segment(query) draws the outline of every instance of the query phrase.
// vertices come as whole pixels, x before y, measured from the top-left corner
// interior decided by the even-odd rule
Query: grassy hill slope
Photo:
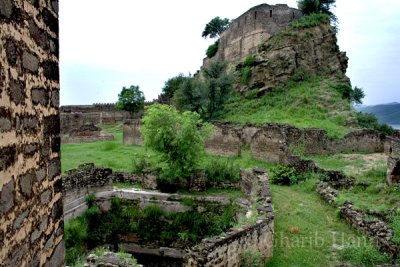
[[[286,88],[277,89],[261,97],[256,96],[257,90],[252,90],[242,95],[238,93],[225,104],[224,115],[220,118],[225,121],[229,121],[241,123],[263,123],[267,122],[286,123],[303,128],[320,128],[326,130],[330,138],[339,138],[355,129],[350,126],[355,124],[355,112],[348,99],[343,99],[342,95],[337,89],[337,83],[335,79],[320,77],[315,77],[301,82],[288,82]]]

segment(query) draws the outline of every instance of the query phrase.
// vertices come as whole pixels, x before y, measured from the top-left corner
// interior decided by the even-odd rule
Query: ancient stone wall
[[[242,144],[240,131],[241,129],[232,124],[224,123],[220,123],[216,122],[212,136],[205,141],[205,149],[210,153],[221,156],[239,156],[241,151]]]
[[[210,266],[241,266],[243,256],[247,253],[254,253],[261,252],[266,259],[273,257],[274,220],[269,189],[267,174],[257,168],[251,172],[245,171],[241,171],[241,176],[243,180],[242,186],[247,196],[251,195],[256,199],[261,201],[261,205],[257,208],[258,218],[255,224],[249,224],[239,228],[232,228],[222,237],[216,237],[204,239],[200,244],[191,249],[188,254],[185,267]]]
[[[388,148],[388,152],[389,154],[388,161],[387,180],[388,184],[400,184],[400,139],[392,138],[387,138]]]
[[[0,0],[0,7],[0,266],[64,266],[62,184],[60,173],[60,157],[59,88],[58,21],[58,1],[46,1]]]
[[[143,145],[143,139],[142,135],[140,131],[140,128],[142,124],[141,120],[126,120],[124,121],[123,130],[123,144],[126,145],[133,145],[131,144],[138,145]]]
[[[64,134],[69,133],[69,132],[86,124],[113,124],[117,122],[122,122],[126,119],[130,118],[129,112],[125,111],[116,110],[115,104],[95,104],[91,105],[85,105],[63,106],[61,108],[61,133]]]
[[[249,54],[257,51],[257,47],[262,41],[266,41],[268,39],[274,34],[284,29],[294,21],[302,16],[302,12],[297,9],[291,8],[284,4],[273,5],[263,4],[252,8],[239,17],[233,20],[229,28],[221,35],[219,47],[216,58],[223,61],[234,62],[241,60]]]

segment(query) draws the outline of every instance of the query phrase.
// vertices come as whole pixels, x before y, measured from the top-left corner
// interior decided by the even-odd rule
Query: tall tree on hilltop
[[[222,19],[218,16],[214,18],[208,23],[207,23],[205,28],[202,34],[202,37],[206,38],[208,37],[213,38],[218,37],[228,28],[230,24],[230,20],[227,18]]]
[[[117,109],[121,110],[125,110],[131,113],[132,114],[140,111],[143,110],[144,104],[145,99],[144,94],[139,88],[139,86],[131,85],[129,88],[123,87],[121,92],[118,95],[118,100],[116,104]]]

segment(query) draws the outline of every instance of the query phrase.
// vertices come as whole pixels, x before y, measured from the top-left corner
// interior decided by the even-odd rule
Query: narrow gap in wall
[[[270,17],[272,17],[272,10],[270,10]]]

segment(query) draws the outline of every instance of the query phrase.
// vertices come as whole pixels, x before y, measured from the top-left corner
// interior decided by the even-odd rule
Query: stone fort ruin
[[[257,51],[257,48],[260,43],[269,39],[274,34],[286,28],[295,20],[302,16],[302,12],[297,9],[288,7],[286,4],[280,4],[274,5],[262,4],[252,8],[234,20],[232,22],[230,26],[221,36],[219,44],[219,49],[216,55],[216,59],[224,61],[233,62],[244,59],[248,55]]]

